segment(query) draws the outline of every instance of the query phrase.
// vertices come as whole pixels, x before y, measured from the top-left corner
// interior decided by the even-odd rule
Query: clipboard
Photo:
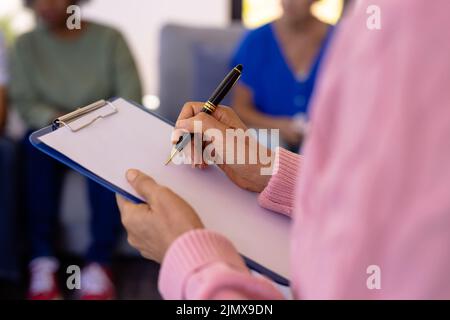
[[[29,138],[32,145],[44,153],[86,177],[98,183],[113,192],[118,194],[135,203],[140,203],[144,202],[128,192],[104,179],[61,153],[43,143],[39,138],[53,131],[57,130],[63,126],[67,126],[71,131],[75,133],[87,127],[92,124],[97,120],[104,119],[117,113],[117,111],[113,104],[117,97],[110,100],[100,100],[89,105],[76,110],[55,120],[51,125],[36,131],[31,134]],[[113,110],[105,117],[100,118],[100,117],[90,121],[81,127],[73,128],[70,125],[71,122],[80,118],[87,114],[106,106],[113,107]],[[174,127],[174,123],[162,117],[158,114],[132,101],[127,101],[136,107]]]
[[[156,113],[136,103],[120,98],[116,98],[109,100],[101,100],[76,110],[55,120],[52,124],[31,134],[29,138],[33,146],[48,155],[113,192],[121,195],[131,201],[138,203],[142,203],[141,199],[129,189],[120,186],[109,178],[101,175],[88,168],[71,156],[57,150],[42,140],[59,130],[63,130],[66,135],[64,143],[71,144],[70,138],[79,134],[87,135],[91,127],[97,126],[94,130],[107,130],[109,125],[112,125],[113,121],[117,124],[118,119],[127,112],[135,112],[140,111],[139,118],[141,122],[145,119],[154,124],[160,124],[173,129],[174,123],[167,120]],[[242,237],[233,231],[234,238],[225,232],[221,232],[221,223],[217,223],[218,216],[212,218],[214,226],[213,230],[220,232],[231,239],[246,262],[248,267],[268,277],[281,285],[289,285],[288,275],[288,254],[289,230],[290,222],[288,218],[261,208],[261,217],[255,215],[246,221],[251,221],[242,232]],[[277,240],[282,248],[274,248],[274,261],[264,262],[256,261],[265,259],[260,247],[264,248],[265,234],[256,229],[252,231],[260,238],[255,243],[255,251],[259,251],[259,259],[252,256],[252,251],[249,244],[241,239],[255,226],[270,232],[270,224],[264,220],[270,220],[274,223],[275,232],[278,236]],[[202,179],[192,175],[200,171],[189,168],[178,168],[174,166],[172,170],[186,170],[186,174],[191,175],[189,179]],[[251,197],[246,190],[241,190],[247,203]],[[194,206],[203,221],[214,214],[209,212],[207,217],[203,216]],[[157,178],[157,182],[170,187],[169,182]],[[167,146],[167,154],[170,150],[170,135],[165,142]],[[213,172],[215,181],[228,178],[224,177],[220,179],[217,172]],[[234,222],[238,228],[242,221],[237,220]],[[282,264],[278,261],[282,255],[285,260]],[[124,123],[125,128],[134,125],[131,123]],[[245,247],[246,252],[241,252],[241,247]],[[210,170],[220,171],[217,167]],[[254,195],[254,201],[256,206],[256,195]],[[125,175],[125,170],[119,174]],[[227,182],[227,188],[232,188]],[[244,221],[248,214],[242,217]],[[206,227],[210,228],[209,224],[205,223]],[[162,137],[155,137],[158,141]],[[114,142],[108,141],[112,146]],[[152,172],[146,172],[152,176]],[[189,203],[190,199],[185,197]]]

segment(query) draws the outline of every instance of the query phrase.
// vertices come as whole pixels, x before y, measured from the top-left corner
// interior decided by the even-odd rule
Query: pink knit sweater
[[[409,0],[365,0],[349,14],[338,30],[319,83],[313,107],[312,128],[303,157],[278,149],[279,160],[277,172],[259,198],[261,206],[292,216],[291,288],[295,298],[309,299],[450,298],[450,89],[450,33],[450,0],[421,1]],[[206,230],[194,230],[179,237],[169,249],[162,264],[159,286],[163,296],[169,299],[282,299],[281,295],[269,280],[251,275],[233,245],[222,235]],[[365,12],[369,5],[378,5],[381,10],[381,30],[370,30],[365,26],[369,15]]]

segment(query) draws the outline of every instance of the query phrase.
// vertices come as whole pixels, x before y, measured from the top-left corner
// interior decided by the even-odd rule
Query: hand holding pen
[[[212,146],[221,161],[215,164],[224,172],[233,183],[243,189],[255,192],[261,192],[266,186],[271,176],[267,174],[262,174],[262,170],[270,170],[271,164],[274,163],[274,153],[263,145],[257,142],[253,144],[249,143],[244,145],[243,153],[247,155],[253,152],[258,154],[258,161],[255,163],[247,163],[239,164],[236,160],[237,152],[233,153],[233,158],[230,159],[230,154],[226,152],[226,146],[221,139],[213,139],[211,142]],[[195,122],[202,121],[201,132],[197,133],[203,134],[212,129],[219,130],[224,137],[228,130],[240,130],[245,133],[247,128],[232,108],[224,106],[218,106],[212,116],[206,115],[201,111],[204,103],[196,102],[189,102],[184,105],[176,123],[176,134],[173,138],[175,143],[178,139],[178,135],[182,132],[194,133]],[[259,156],[262,154],[266,155],[267,161],[263,161]],[[191,160],[195,162],[195,150],[191,155]],[[208,165],[208,160],[201,165]],[[225,157],[221,158],[220,154]]]
[[[212,114],[227,94],[228,94],[240,77],[243,69],[243,66],[239,64],[231,70],[221,83],[219,85],[208,100],[202,107],[201,112],[208,114]],[[186,133],[180,137],[178,141],[173,148],[171,153],[166,163],[166,165],[170,163],[177,153],[181,152],[184,148],[189,142],[191,137],[191,133]]]

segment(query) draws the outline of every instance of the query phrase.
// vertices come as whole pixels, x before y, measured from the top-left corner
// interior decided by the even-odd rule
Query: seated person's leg
[[[0,138],[0,278],[8,280],[17,280],[19,277],[18,254],[18,250],[16,233],[17,229],[16,218],[16,185],[15,166],[16,152],[14,143],[4,138]]]
[[[54,256],[53,243],[55,240],[59,207],[61,195],[63,168],[60,164],[32,146],[26,137],[24,142],[25,156],[25,186],[26,208],[28,221],[31,250],[31,258]]]
[[[89,197],[92,211],[91,222],[91,226],[92,242],[87,256],[88,262],[95,262],[101,264],[110,264],[112,255],[116,245],[120,230],[120,216],[115,199],[115,194],[95,182],[89,180],[88,184],[89,192]]]
[[[81,299],[101,299],[103,300],[115,298],[115,289],[112,280],[110,266],[113,252],[115,248],[121,227],[119,212],[116,203],[114,193],[94,182],[90,180],[88,184],[91,207],[91,229],[92,241],[87,255],[88,265],[83,269],[82,278],[82,290]]]
[[[57,259],[53,257],[54,253],[53,246],[55,239],[57,224],[57,219],[61,194],[61,189],[63,173],[63,167],[58,163],[32,146],[27,137],[23,141],[25,160],[24,170],[25,176],[25,197],[28,227],[28,236],[30,243],[31,262],[29,266],[30,270],[30,281],[28,295],[28,299],[47,300],[59,299],[61,296],[56,280],[56,272],[59,266]]]

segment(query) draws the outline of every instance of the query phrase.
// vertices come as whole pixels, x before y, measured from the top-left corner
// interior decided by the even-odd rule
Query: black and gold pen
[[[243,69],[243,66],[239,64],[231,70],[228,74],[216,89],[212,95],[204,105],[201,111],[208,114],[212,114],[223,99],[229,92],[233,87],[240,77]],[[174,157],[177,153],[182,151],[185,146],[189,143],[191,135],[190,133],[185,133],[180,137],[178,141],[173,148],[171,153],[165,165],[169,164]]]

